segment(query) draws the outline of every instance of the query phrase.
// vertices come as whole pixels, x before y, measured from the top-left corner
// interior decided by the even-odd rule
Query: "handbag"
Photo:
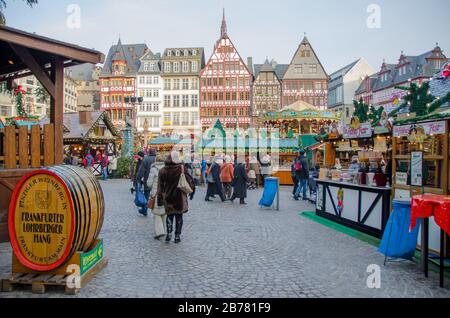
[[[142,208],[146,206],[147,204],[147,200],[144,194],[141,190],[140,184],[138,183],[137,183],[135,199],[135,205]]]
[[[156,197],[153,197],[149,199],[147,207],[152,210],[156,207],[155,206]]]
[[[196,168],[195,170],[195,174],[197,177],[201,176],[201,169],[200,168]]]
[[[186,194],[190,195],[193,191],[188,182],[185,175],[184,170],[184,166],[182,166],[182,172],[181,172],[177,188],[179,189]]]

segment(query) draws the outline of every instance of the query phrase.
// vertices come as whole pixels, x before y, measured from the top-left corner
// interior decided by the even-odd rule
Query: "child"
[[[248,176],[250,180],[250,184],[248,188],[250,190],[256,189],[257,188],[256,183],[256,174],[254,170],[250,170],[248,173]]]

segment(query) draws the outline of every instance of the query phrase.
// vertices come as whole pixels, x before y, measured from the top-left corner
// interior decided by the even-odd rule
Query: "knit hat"
[[[181,163],[180,154],[178,151],[172,151],[170,154],[171,159],[173,163],[178,164],[180,164]]]

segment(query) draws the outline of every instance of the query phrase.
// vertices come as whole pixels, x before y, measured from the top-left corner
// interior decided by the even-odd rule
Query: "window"
[[[146,110],[147,112],[151,112],[152,110],[151,104],[146,104]]]
[[[199,116],[198,112],[191,112],[191,125],[197,125],[199,121]]]
[[[174,95],[173,98],[173,107],[180,107],[180,96],[178,95]]]
[[[158,99],[159,95],[159,90],[153,90],[153,97],[157,97]]]
[[[189,107],[189,95],[183,95],[182,98],[182,107]]]
[[[171,113],[169,112],[165,112],[164,115],[164,125],[168,126],[172,125],[171,120]]]
[[[303,73],[303,69],[302,65],[299,65],[294,68],[294,73],[301,74],[299,73]]]
[[[169,95],[165,95],[164,98],[164,107],[166,107],[170,108],[171,106],[171,96]]]
[[[151,62],[149,67],[150,71],[153,71],[151,72],[155,71],[155,63],[153,62]]]
[[[199,88],[198,85],[198,79],[194,78],[194,80],[193,78],[191,82],[192,86],[192,87],[190,88],[194,90]]]
[[[195,56],[197,55],[197,50],[193,49],[195,50],[192,50],[192,55]]]
[[[170,73],[171,71],[171,67],[170,62],[165,62],[164,65],[164,72],[166,73]]]
[[[153,84],[152,83],[152,76],[147,76],[146,79],[146,83],[149,85]]]
[[[184,56],[188,56],[189,55],[189,51],[188,50],[184,50]]]
[[[179,126],[180,124],[180,112],[174,112],[173,115],[173,126]]]
[[[315,85],[315,89],[317,90],[321,90],[322,88],[322,83],[320,82],[316,82]]]
[[[184,125],[189,125],[189,112],[184,112],[180,115],[182,116],[181,119],[181,124]]]
[[[310,64],[310,73],[317,73],[317,64]]]
[[[148,63],[144,63],[144,70],[146,73],[149,69],[149,64]]]
[[[191,98],[191,107],[198,107],[198,95],[192,95]]]
[[[164,89],[166,90],[170,90],[171,88],[171,80],[169,79],[165,79],[164,82]]]
[[[158,127],[160,126],[159,119],[158,117],[153,117],[153,127]]]
[[[139,83],[141,84],[145,84],[145,77],[144,76],[140,76],[139,79]]]
[[[189,79],[183,79],[182,82],[182,89],[184,90],[188,90],[189,88]]]
[[[179,90],[180,88],[180,79],[174,79],[174,83],[173,88],[175,90]]]
[[[191,64],[192,72],[197,72],[198,70],[198,63],[197,61],[193,61]]]
[[[180,72],[180,63],[178,62],[174,62],[173,65],[173,71],[176,73]]]
[[[145,97],[152,97],[152,90],[148,89],[146,89],[145,92]]]
[[[155,103],[153,106],[153,111],[155,112],[159,112],[159,103]]]
[[[172,56],[172,52],[170,49],[167,53],[168,56]]]
[[[180,56],[180,50],[176,50],[176,56]]]
[[[187,73],[189,72],[189,62],[185,61],[183,61],[182,68],[182,72]]]

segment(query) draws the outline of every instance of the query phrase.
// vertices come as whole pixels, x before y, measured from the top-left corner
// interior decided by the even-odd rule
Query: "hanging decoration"
[[[23,95],[27,94],[26,93],[26,92],[20,84],[14,91],[15,100],[17,112],[18,116],[24,118],[28,117],[24,107],[24,102]]]
[[[369,106],[366,104],[364,102],[362,98],[361,97],[359,101],[354,100],[353,102],[354,104],[354,112],[353,117],[358,119],[359,124],[360,123],[364,123],[367,122],[368,118],[369,110]]]

